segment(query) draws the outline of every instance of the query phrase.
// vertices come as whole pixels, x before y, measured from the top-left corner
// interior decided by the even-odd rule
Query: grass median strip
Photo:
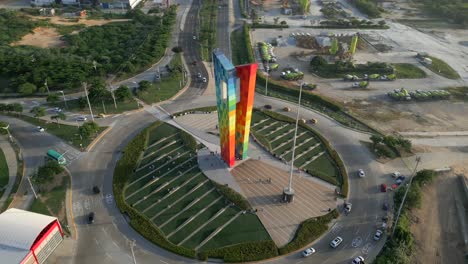
[[[424,64],[426,67],[435,73],[446,78],[451,79],[458,79],[461,77],[460,76],[452,67],[442,60],[431,56],[428,57],[432,60],[432,64]]]

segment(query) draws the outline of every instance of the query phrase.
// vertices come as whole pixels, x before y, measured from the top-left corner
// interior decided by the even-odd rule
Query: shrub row
[[[194,152],[198,151],[197,150],[197,147],[198,145],[195,139],[190,135],[186,132],[182,130],[180,130],[180,137],[184,144],[186,146],[191,150]]]
[[[177,116],[181,116],[186,114],[198,112],[210,112],[217,111],[217,106],[206,106],[208,107],[203,107],[191,109],[186,110],[174,113],[175,114],[172,114],[173,117]]]
[[[200,259],[203,259],[209,257],[222,259],[226,262],[245,262],[261,260],[270,258],[274,257],[278,255],[278,250],[275,244],[272,240],[267,240],[265,241],[249,242],[216,249],[212,249],[202,252]]]
[[[286,24],[287,25],[278,24],[274,24],[258,23],[253,23],[252,26],[252,28],[288,28],[290,27]]]
[[[334,150],[328,141],[319,133],[313,129],[309,126],[300,122],[299,125],[305,129],[313,133],[321,142],[325,147],[328,153],[331,157],[333,159],[334,163],[339,171],[338,180],[333,179],[333,181],[330,181],[331,177],[326,176],[318,173],[308,172],[313,176],[315,176],[333,184],[339,184],[341,188],[341,195],[347,198],[349,186],[347,173],[346,168],[341,158],[338,153]],[[295,119],[280,114],[272,111],[262,110],[263,113],[275,119],[286,122],[295,123]]]
[[[311,243],[318,238],[325,232],[328,230],[328,225],[331,221],[339,216],[338,210],[334,209],[329,213],[325,215],[314,218],[309,219],[303,222],[299,227],[292,241],[283,247],[279,249],[279,253],[282,255],[298,250],[306,245]]]
[[[124,199],[124,193],[125,185],[128,180],[129,176],[133,174],[137,166],[139,158],[146,146],[149,132],[163,123],[159,121],[146,128],[140,133],[124,148],[122,157],[119,160],[114,171],[113,188],[116,204],[122,213],[127,215],[130,219],[130,225],[138,232],[147,239],[163,248],[178,254],[188,257],[195,258],[196,255],[194,250],[178,246],[173,244],[166,239],[164,235],[151,221],[127,204]]]
[[[222,185],[213,181],[212,182],[220,193],[232,202],[238,207],[242,210],[247,210],[251,209],[251,206],[247,200],[240,194],[234,190],[225,185]]]

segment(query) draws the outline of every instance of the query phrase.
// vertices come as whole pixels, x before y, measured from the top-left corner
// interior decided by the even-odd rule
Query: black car
[[[267,109],[272,109],[272,106],[270,105],[265,105],[264,108]]]
[[[94,212],[90,212],[88,216],[88,224],[92,224],[94,221]]]
[[[99,194],[100,192],[100,190],[98,186],[94,186],[93,189],[92,188],[94,194]]]

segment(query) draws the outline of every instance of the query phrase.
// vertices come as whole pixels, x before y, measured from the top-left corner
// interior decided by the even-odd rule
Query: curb
[[[78,235],[76,225],[74,219],[72,203],[72,193],[73,191],[72,186],[72,182],[73,178],[71,173],[65,166],[64,168],[70,178],[70,185],[68,189],[67,187],[67,194],[69,202],[67,206],[68,210],[67,216],[69,216],[70,217],[69,226],[73,228],[73,232],[70,228],[71,234],[72,232],[71,236],[74,240],[78,240]]]
[[[112,126],[109,126],[108,128],[104,130],[101,134],[92,141],[85,150],[85,152],[87,152],[91,151],[91,150],[103,136],[105,136],[112,128]]]

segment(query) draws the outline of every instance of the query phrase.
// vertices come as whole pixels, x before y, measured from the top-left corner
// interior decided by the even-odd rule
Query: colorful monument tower
[[[215,50],[213,53],[213,59],[218,113],[218,124],[220,136],[221,156],[226,163],[231,167],[234,165],[236,157],[244,160],[247,156],[251,118],[254,99],[257,65],[257,63],[238,66],[234,67],[222,52]]]

